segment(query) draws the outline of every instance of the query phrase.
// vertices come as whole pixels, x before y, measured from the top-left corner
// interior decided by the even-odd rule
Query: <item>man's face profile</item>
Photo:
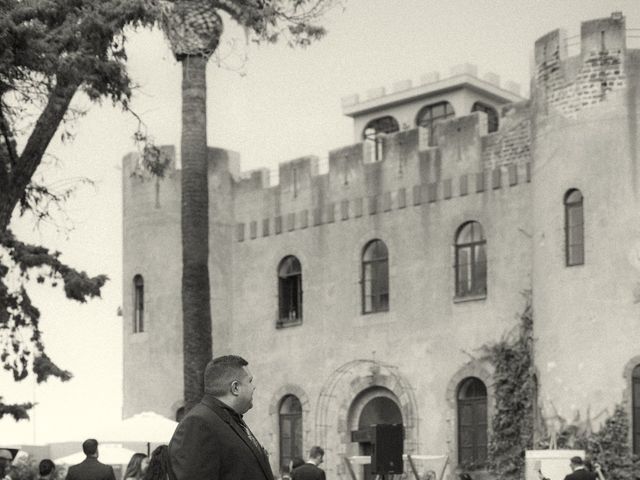
[[[255,390],[255,386],[253,383],[253,376],[247,367],[243,367],[238,379],[234,382],[236,385],[238,401],[239,413],[243,414],[253,407],[253,394]]]

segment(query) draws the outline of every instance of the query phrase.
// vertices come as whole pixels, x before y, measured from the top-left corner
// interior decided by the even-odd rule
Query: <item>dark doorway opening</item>
[[[372,399],[367,402],[361,412],[358,421],[358,430],[361,431],[365,430],[372,425],[381,424],[403,424],[402,414],[400,408],[394,400],[385,396],[380,396]],[[359,443],[359,455],[371,455],[374,446],[369,441],[363,441]],[[363,478],[366,480],[373,480],[377,476],[371,473],[371,464],[363,465]]]

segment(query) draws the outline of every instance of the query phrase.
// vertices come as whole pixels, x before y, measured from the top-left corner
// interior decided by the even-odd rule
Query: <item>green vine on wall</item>
[[[501,480],[524,479],[525,458],[524,451],[533,447],[537,390],[533,358],[533,311],[529,298],[526,306],[520,317],[518,328],[495,343],[483,347],[484,359],[490,362],[494,368],[495,413],[492,418],[489,442],[487,468]]]
[[[555,447],[561,449],[584,449],[588,459],[601,464],[607,480],[640,480],[640,456],[632,454],[629,443],[630,421],[628,412],[620,405],[616,405],[613,414],[605,420],[597,432],[564,422],[562,430],[557,432],[553,442],[544,430],[544,425],[536,425],[536,418],[541,419],[541,415],[537,415],[537,383],[533,358],[533,311],[529,297],[517,328],[497,342],[483,347],[483,359],[491,363],[494,369],[495,412],[492,419],[488,450],[487,468],[500,480],[520,480],[524,478],[525,450],[534,448],[534,433],[537,429],[536,438],[544,437],[535,444],[535,448],[544,449],[555,443]]]
[[[556,445],[559,449],[584,449],[588,458],[593,463],[599,463],[602,467],[607,480],[634,480],[640,478],[640,456],[632,454],[629,443],[630,419],[627,411],[620,405],[616,405],[613,414],[606,419],[596,433],[583,429],[574,424],[565,424],[557,434]],[[549,442],[549,438],[540,445],[545,447]]]

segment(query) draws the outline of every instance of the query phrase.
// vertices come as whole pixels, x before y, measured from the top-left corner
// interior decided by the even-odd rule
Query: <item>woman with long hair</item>
[[[132,456],[128,464],[123,477],[124,480],[141,480],[144,475],[147,468],[148,462],[147,455],[142,453],[136,453],[132,455]]]
[[[174,480],[174,475],[172,474],[169,460],[168,447],[167,445],[160,445],[152,452],[148,467],[144,476],[143,480]]]

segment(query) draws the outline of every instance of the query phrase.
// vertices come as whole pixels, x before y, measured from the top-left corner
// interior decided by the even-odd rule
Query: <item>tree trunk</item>
[[[16,206],[22,197],[36,170],[40,164],[48,146],[62,121],[72,99],[80,84],[79,79],[70,79],[62,74],[58,76],[56,85],[50,93],[45,107],[38,119],[19,158],[11,159],[8,150],[0,151],[0,231],[5,231],[8,227]],[[0,150],[8,148],[0,146]]]
[[[199,401],[203,393],[203,374],[207,363],[212,357],[212,337],[209,274],[208,269],[209,239],[208,176],[206,125],[206,57],[193,55],[182,58],[182,122],[181,151],[182,169],[181,176],[182,198],[182,247],[183,269],[182,280],[184,400],[186,412]]]

